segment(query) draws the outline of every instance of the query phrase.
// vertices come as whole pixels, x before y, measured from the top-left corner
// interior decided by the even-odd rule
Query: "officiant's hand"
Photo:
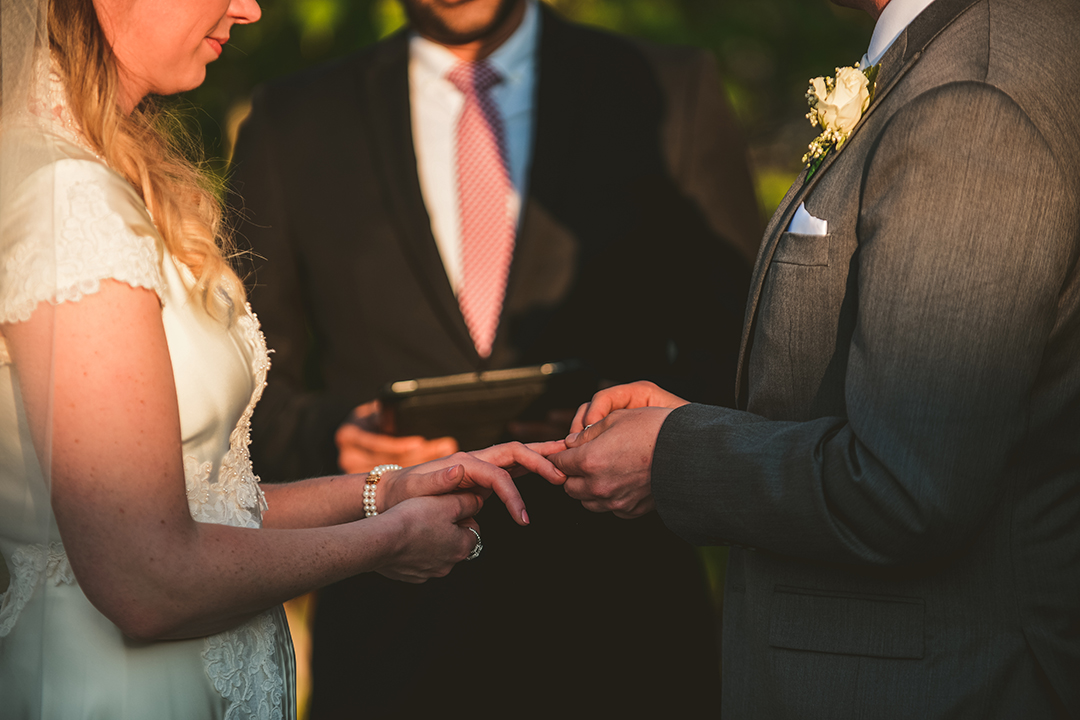
[[[458,444],[453,437],[430,439],[419,436],[396,437],[378,432],[380,405],[377,400],[360,405],[353,411],[348,420],[339,427],[335,439],[339,452],[339,465],[346,473],[357,473],[368,472],[378,465],[391,464],[410,466],[446,456],[458,451]]]
[[[615,410],[649,407],[660,407],[672,409],[688,404],[686,400],[664,390],[651,382],[639,381],[610,387],[596,393],[590,401],[580,406],[571,424],[570,433],[577,433],[587,426],[598,423]]]
[[[657,437],[664,421],[673,408],[665,407],[644,407],[611,410],[605,399],[603,418],[578,432],[572,433],[566,439],[567,451],[550,456],[551,460],[567,477],[563,487],[569,496],[580,501],[585,508],[594,512],[611,512],[620,518],[635,518],[654,510],[655,504],[651,489],[651,464]],[[615,399],[624,397],[616,394]]]
[[[382,512],[407,499],[463,491],[473,493],[485,500],[493,492],[500,498],[518,525],[527,525],[529,521],[524,502],[512,478],[531,472],[539,474],[550,483],[561,484],[567,479],[547,457],[565,449],[564,440],[526,445],[515,441],[468,453],[460,453],[405,469],[388,471],[382,475],[381,489],[377,494],[377,509]]]

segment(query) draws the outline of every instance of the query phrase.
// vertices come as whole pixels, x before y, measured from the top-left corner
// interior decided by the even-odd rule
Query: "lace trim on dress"
[[[161,271],[161,255],[156,237],[137,235],[117,212],[111,209],[105,188],[99,178],[88,178],[57,189],[53,213],[58,226],[54,235],[50,230],[49,243],[32,233],[8,250],[1,269],[4,287],[0,293],[0,323],[27,321],[38,304],[46,300],[55,303],[78,300],[99,290],[102,279],[115,279],[136,287],[154,290],[160,298],[165,294]],[[92,154],[105,167],[109,167],[86,138],[70,110],[62,80],[55,69],[42,67],[28,109],[22,113],[32,125]],[[0,355],[0,364],[11,361],[4,356]]]
[[[60,201],[62,219],[54,249],[28,238],[14,246],[4,261],[3,276],[11,282],[0,295],[0,323],[27,321],[39,303],[46,300],[56,303],[77,301],[98,291],[102,279],[116,279],[133,287],[151,289],[161,298],[165,290],[160,268],[161,259],[155,238],[136,234],[118,214],[109,208],[106,191],[98,182],[88,180],[71,183]]]
[[[253,349],[255,386],[248,404],[230,436],[230,448],[221,461],[216,480],[212,482],[213,464],[190,456],[183,458],[190,513],[196,521],[254,528],[261,527],[261,512],[267,509],[266,500],[252,467],[249,451],[251,417],[265,387],[270,363],[267,347],[256,318],[248,305],[236,320],[239,331]],[[203,656],[207,674],[217,690],[229,703],[225,716],[226,720],[284,718],[282,699],[286,687],[278,653],[277,629],[273,611],[269,611],[234,629],[206,638]]]
[[[213,466],[209,461],[201,463],[194,456],[186,456],[184,460],[187,496],[190,512],[196,521],[252,528],[261,527],[261,513],[267,509],[265,496],[253,471],[249,450],[252,415],[265,387],[270,363],[267,347],[257,319],[248,304],[235,322],[243,337],[254,350],[253,368],[255,385],[251,398],[230,436],[230,448],[221,461],[216,480],[212,483]]]
[[[217,690],[229,703],[224,720],[269,720],[283,718],[282,700],[284,692],[284,680],[277,662],[277,632],[273,611],[267,611],[236,628],[207,638],[203,656],[208,674]]]
[[[47,546],[37,544],[20,546],[12,554],[9,561],[11,574],[8,590],[0,596],[0,637],[6,637],[14,627],[23,609],[43,580],[49,581],[55,586],[62,584],[75,584],[75,577],[65,551],[61,543],[55,541]]]

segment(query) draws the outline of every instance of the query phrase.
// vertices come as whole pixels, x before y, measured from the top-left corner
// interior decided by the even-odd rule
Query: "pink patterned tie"
[[[456,127],[456,165],[461,223],[462,275],[458,296],[460,307],[478,353],[483,357],[490,356],[502,308],[514,245],[515,225],[509,209],[509,200],[512,188],[507,165],[502,118],[489,92],[502,79],[486,62],[466,63],[456,65],[446,77],[464,94],[465,102]]]

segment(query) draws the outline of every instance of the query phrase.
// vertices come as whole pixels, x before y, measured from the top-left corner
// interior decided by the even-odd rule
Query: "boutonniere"
[[[821,134],[810,143],[808,151],[802,158],[808,169],[806,181],[812,177],[830,151],[841,148],[873,99],[879,65],[875,65],[863,71],[856,67],[837,68],[835,78],[818,77],[811,80],[806,96],[810,109],[806,116],[813,126],[822,128]]]

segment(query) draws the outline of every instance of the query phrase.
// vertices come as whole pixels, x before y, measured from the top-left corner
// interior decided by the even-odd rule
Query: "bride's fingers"
[[[445,495],[457,489],[465,477],[464,468],[459,463],[450,466],[427,472],[418,471],[412,468],[384,473],[380,483],[384,488],[382,494],[382,512],[406,499],[415,497]]]
[[[538,474],[550,483],[561,484],[565,481],[565,475],[541,453],[533,447],[539,447],[547,450],[549,454],[560,451],[558,445],[561,441],[552,441],[545,443],[539,443],[534,446],[527,446],[518,442],[505,443],[470,453],[478,459],[506,469],[515,476],[531,472]]]
[[[477,465],[483,473],[482,477],[468,475],[468,479],[473,480],[476,484],[494,491],[497,496],[501,499],[511,516],[517,524],[524,526],[530,524],[524,501],[518,489],[509,474],[500,468],[485,463]]]
[[[564,439],[530,443],[526,444],[526,448],[541,455],[546,458],[556,453],[561,452],[566,449],[565,443]]]
[[[483,503],[481,498],[473,493],[459,493],[448,497],[452,498],[457,506],[455,510],[453,522],[463,528],[468,527],[470,523],[480,529],[473,517],[482,509]]]
[[[465,546],[465,559],[475,559],[472,553],[478,545],[482,548],[482,543],[479,524],[471,517],[459,522],[458,525],[463,531]]]

